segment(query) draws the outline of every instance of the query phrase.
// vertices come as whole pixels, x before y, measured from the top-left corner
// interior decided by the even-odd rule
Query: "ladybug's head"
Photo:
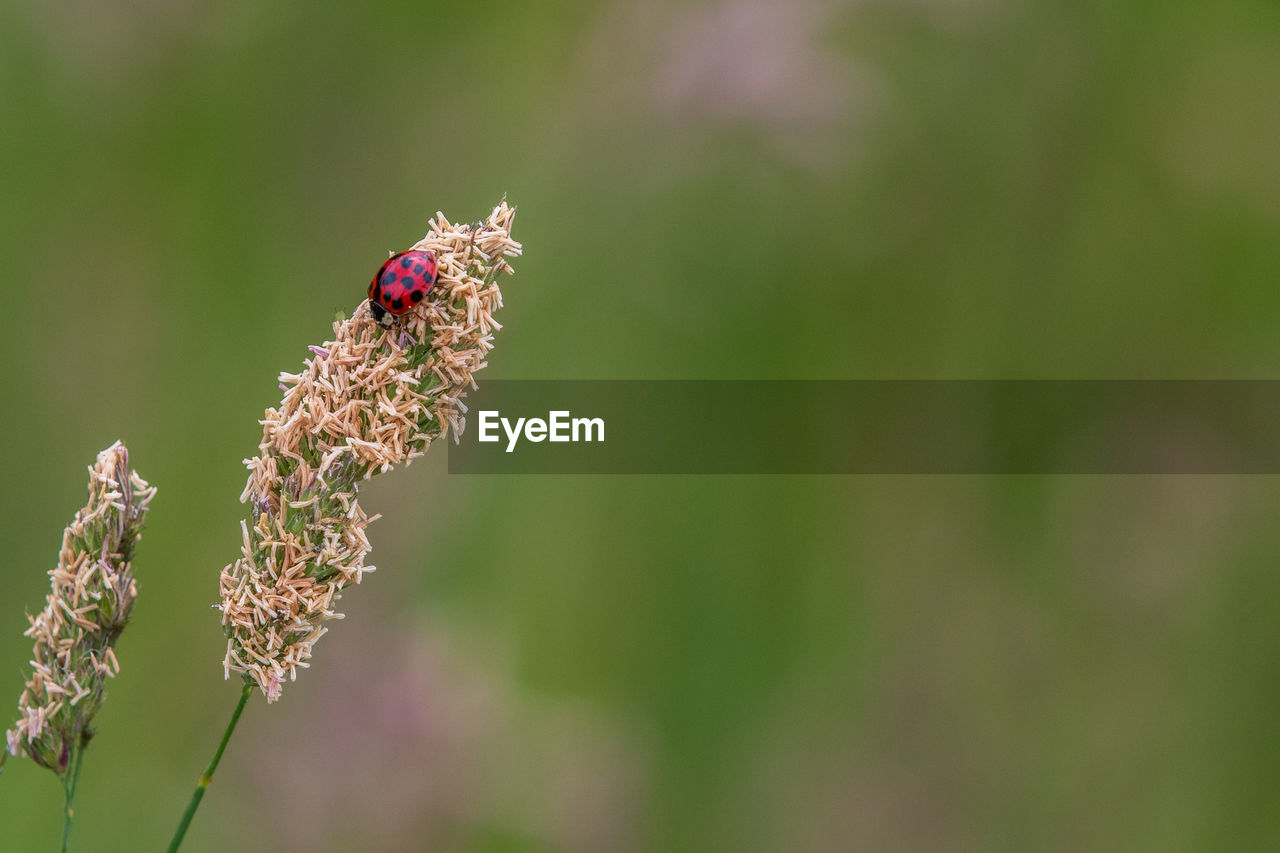
[[[369,299],[370,312],[377,325],[384,329],[389,328],[393,325],[394,320],[394,316],[375,300]]]

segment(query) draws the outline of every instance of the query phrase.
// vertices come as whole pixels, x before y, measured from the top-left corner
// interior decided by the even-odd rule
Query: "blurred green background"
[[[527,254],[509,281],[489,378],[1275,378],[1280,355],[1280,6],[1273,1],[719,0],[709,3],[371,4],[54,0],[0,5],[0,249],[6,281],[0,637],[0,697],[16,704],[29,651],[24,612],[41,608],[62,528],[84,499],[85,466],[116,437],[159,490],[136,567],[142,591],[80,785],[73,850],[130,851],[162,848],[237,696],[222,678],[216,575],[238,550],[239,493],[281,370],[295,370],[339,310],[351,310],[384,253],[421,237],[433,212],[475,220],[507,192]],[[1265,477],[448,477],[440,449],[366,489],[378,572],[342,600],[346,614],[277,706],[253,700],[184,850],[1273,850],[1280,842],[1280,536],[1280,481]],[[27,760],[11,760],[0,779],[0,850],[50,850],[60,835],[61,785]]]

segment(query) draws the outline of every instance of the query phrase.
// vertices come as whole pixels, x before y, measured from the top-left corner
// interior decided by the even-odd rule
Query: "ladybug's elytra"
[[[381,325],[390,325],[389,315],[404,315],[425,298],[437,279],[438,265],[434,253],[430,251],[407,251],[395,254],[382,264],[370,283],[368,294],[371,310],[376,321]]]

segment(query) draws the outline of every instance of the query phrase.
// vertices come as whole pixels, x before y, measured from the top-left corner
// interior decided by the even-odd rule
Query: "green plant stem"
[[[236,727],[253,689],[253,682],[246,682],[232,716],[224,732],[216,750],[207,768],[199,778],[195,789],[168,848],[169,853],[177,853],[193,817],[211,781],[227,745]]]
[[[63,853],[67,852],[74,811],[74,800],[84,754],[88,743],[83,743],[77,747],[72,747],[72,754],[69,758],[70,763],[68,767],[64,782],[65,804],[64,830],[61,849]]]

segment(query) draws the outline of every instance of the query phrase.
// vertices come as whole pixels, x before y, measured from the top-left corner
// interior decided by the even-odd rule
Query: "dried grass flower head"
[[[409,249],[434,251],[439,265],[438,279],[427,298],[385,330],[377,324],[365,300],[350,318],[334,323],[332,340],[313,347],[301,374],[280,374],[283,399],[279,407],[266,409],[259,455],[245,462],[251,473],[241,499],[250,505],[250,519],[242,524],[242,554],[221,572],[219,611],[228,639],[223,670],[251,677],[271,703],[279,698],[284,683],[308,665],[314,643],[326,632],[325,622],[343,617],[334,609],[343,589],[375,569],[364,561],[371,548],[365,532],[370,521],[356,499],[359,482],[423,454],[432,441],[462,430],[466,409],[461,399],[482,367],[499,326],[492,314],[503,304],[497,275],[513,272],[506,259],[521,253],[510,233],[515,210],[502,201],[483,222],[454,225],[438,212],[428,234]]]
[[[66,771],[71,753],[89,741],[91,720],[104,702],[106,679],[117,674],[120,669],[112,647],[127,622],[138,592],[131,570],[131,560],[154,489],[128,467],[128,450],[118,441],[98,455],[96,464],[89,468],[89,500],[65,530],[58,565],[50,571],[51,589],[44,611],[31,618],[26,635],[34,639],[32,671],[19,701],[19,720],[7,734],[8,754],[23,754],[60,775]]]

